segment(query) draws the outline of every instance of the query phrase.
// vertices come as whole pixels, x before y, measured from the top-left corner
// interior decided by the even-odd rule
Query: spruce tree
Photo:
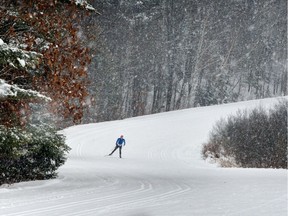
[[[81,121],[83,110],[83,102],[87,94],[85,87],[87,80],[86,68],[89,63],[89,50],[81,44],[77,34],[79,30],[76,25],[86,13],[85,10],[94,11],[93,7],[83,0],[59,1],[52,0],[18,1],[0,0],[0,123],[0,184],[31,180],[53,178],[57,176],[57,168],[64,164],[69,148],[65,143],[65,137],[57,132],[56,123],[52,117],[58,115],[61,120],[66,118],[75,122]],[[49,118],[43,117],[49,115]]]

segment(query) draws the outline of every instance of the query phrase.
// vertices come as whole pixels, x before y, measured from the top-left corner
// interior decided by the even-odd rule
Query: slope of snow
[[[260,104],[265,107],[269,107],[276,102],[276,98],[214,106],[189,109],[133,118],[124,120],[77,126],[71,127],[63,131],[67,138],[67,142],[72,148],[67,162],[59,171],[59,178],[54,180],[21,183],[10,186],[5,185],[0,188],[0,215],[13,216],[51,215],[60,216],[98,215],[119,216],[170,216],[211,216],[217,215],[238,216],[242,215],[257,216],[287,216],[287,170],[221,168],[203,161],[200,154],[202,143],[208,140],[208,135],[215,122],[221,118],[234,113],[239,109],[252,108]],[[123,149],[123,159],[118,159],[118,151],[111,157],[104,156],[110,153],[119,134],[123,134],[127,144]]]

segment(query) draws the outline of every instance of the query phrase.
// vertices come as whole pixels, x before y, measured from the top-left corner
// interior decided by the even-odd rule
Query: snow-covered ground
[[[276,99],[259,100],[216,106],[189,109],[133,118],[124,120],[77,126],[62,131],[67,137],[67,142],[72,148],[67,162],[59,171],[59,178],[54,180],[21,183],[10,186],[5,185],[0,187],[0,215],[15,216],[78,216],[82,215],[129,216],[206,216],[211,215],[244,216],[287,216],[287,170],[279,169],[254,169],[220,168],[201,159],[201,144],[208,140],[208,135],[215,122],[221,118],[234,113],[239,109],[255,107],[260,104],[268,107],[275,103]],[[118,150],[112,157],[105,157],[114,147],[115,141],[122,133],[127,143],[123,150],[123,159],[118,159]]]

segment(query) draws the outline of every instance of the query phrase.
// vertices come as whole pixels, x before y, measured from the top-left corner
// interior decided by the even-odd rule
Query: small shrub
[[[17,128],[7,128],[0,125],[0,185],[5,183],[9,184],[22,181],[35,180],[40,180],[53,178],[57,176],[56,170],[59,166],[63,165],[66,160],[65,153],[69,151],[69,147],[65,143],[64,135],[57,134],[56,130],[48,126],[28,126],[25,130]]]
[[[245,111],[240,111],[234,116],[229,116],[227,120],[221,119],[212,130],[208,143],[204,144],[202,152],[204,159],[210,158],[218,162],[223,166],[257,167],[260,168],[287,168],[287,101],[282,101],[268,112],[261,108],[254,108],[251,112]]]

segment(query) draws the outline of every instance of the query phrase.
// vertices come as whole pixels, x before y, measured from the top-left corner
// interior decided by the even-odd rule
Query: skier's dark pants
[[[121,153],[122,155],[121,149],[122,151],[122,146],[120,146],[116,145],[114,149],[109,155],[112,155],[119,147],[119,156],[121,159]]]

